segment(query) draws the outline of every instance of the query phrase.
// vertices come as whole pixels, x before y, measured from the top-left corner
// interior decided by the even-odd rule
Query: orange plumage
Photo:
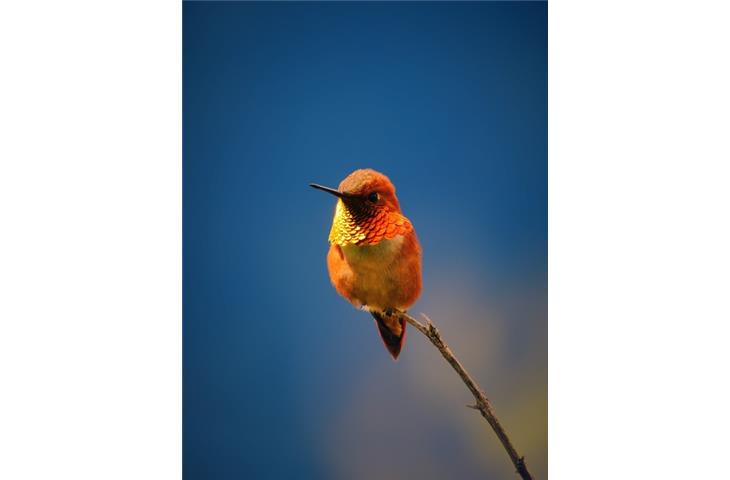
[[[405,339],[406,322],[392,314],[396,311],[405,311],[417,300],[421,290],[421,249],[411,222],[402,214],[394,186],[385,175],[370,169],[361,169],[353,172],[340,183],[338,190],[311,184],[315,188],[326,191],[338,197],[329,238],[330,248],[327,257],[327,262],[330,279],[337,292],[358,308],[366,308],[374,317],[383,341],[394,359],[398,357]]]

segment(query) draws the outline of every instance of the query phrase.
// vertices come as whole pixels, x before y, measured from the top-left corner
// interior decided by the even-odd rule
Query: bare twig
[[[422,314],[427,323],[423,324],[406,313],[401,313],[402,317],[428,338],[452,367],[459,375],[471,392],[476,400],[475,405],[467,405],[467,407],[479,410],[481,414],[491,426],[504,447],[522,479],[527,480],[532,479],[523,457],[519,456],[512,443],[497,418],[492,404],[478,385],[465,369],[442,338],[437,329],[426,315]]]

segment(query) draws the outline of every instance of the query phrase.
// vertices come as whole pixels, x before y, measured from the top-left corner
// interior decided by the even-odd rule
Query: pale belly
[[[349,282],[350,296],[353,303],[380,310],[393,309],[405,310],[409,305],[405,305],[407,285],[403,284],[405,280],[402,274],[405,259],[401,253],[404,237],[398,236],[392,239],[384,239],[376,245],[355,246],[351,245],[342,247],[345,260],[349,267],[351,278]]]

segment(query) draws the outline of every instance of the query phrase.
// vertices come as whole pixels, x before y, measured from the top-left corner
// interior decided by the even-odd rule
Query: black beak
[[[324,186],[318,184],[310,183],[309,185],[313,188],[324,191],[340,198],[350,198],[353,196],[352,195],[344,193],[332,188]]]

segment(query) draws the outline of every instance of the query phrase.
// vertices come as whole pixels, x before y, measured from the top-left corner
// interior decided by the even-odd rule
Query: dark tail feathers
[[[375,320],[381,337],[387,349],[395,361],[397,360],[405,340],[406,326],[405,320],[399,316],[392,315],[382,312],[370,311]]]

